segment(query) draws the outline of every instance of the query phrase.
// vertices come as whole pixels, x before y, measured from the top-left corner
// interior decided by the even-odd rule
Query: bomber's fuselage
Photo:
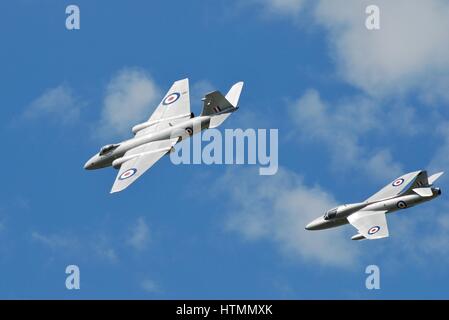
[[[181,140],[208,128],[211,116],[199,116],[169,126],[157,132],[151,133],[133,138],[114,145],[117,147],[104,154],[100,152],[96,154],[87,161],[84,168],[90,170],[103,168],[111,166],[114,160],[123,157],[127,151],[150,142],[169,139],[178,138]]]
[[[348,216],[358,211],[386,211],[387,214],[401,209],[405,209],[430,200],[442,194],[439,188],[432,188],[432,196],[427,197],[423,197],[417,194],[413,194],[394,197],[378,201],[371,202],[367,202],[345,205],[327,211],[325,215],[321,216],[309,223],[306,227],[307,230],[318,230],[327,229],[343,225],[349,223],[347,219]]]

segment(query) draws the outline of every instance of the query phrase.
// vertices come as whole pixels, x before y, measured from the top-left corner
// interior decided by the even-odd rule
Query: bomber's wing
[[[147,122],[154,122],[156,124],[137,132],[136,136],[143,135],[159,130],[169,125],[173,125],[190,117],[191,117],[189,91],[189,82],[188,78],[175,81],[156,109]]]
[[[414,172],[408,173],[398,178],[391,182],[379,191],[367,199],[366,202],[373,202],[378,201],[389,198],[394,197],[410,190],[413,183],[418,181],[422,181],[421,179],[417,180],[418,176],[424,172],[427,181],[427,172],[419,170]]]
[[[169,152],[171,148],[177,141],[177,139],[172,139],[168,140],[165,140],[150,142],[130,150],[123,156],[130,159],[122,164],[118,173],[116,179],[110,193],[122,191],[139,178],[142,174],[156,163],[161,157]]]
[[[347,217],[347,219],[351,225],[353,225],[364,238],[372,240],[377,239],[384,238],[389,236],[388,228],[386,218],[385,211],[359,211]]]

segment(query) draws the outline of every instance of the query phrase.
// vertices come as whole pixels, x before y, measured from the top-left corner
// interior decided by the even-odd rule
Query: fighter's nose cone
[[[84,168],[86,170],[91,170],[93,168],[93,164],[94,164],[91,158],[90,160],[89,160],[85,163]]]
[[[306,225],[305,229],[308,230],[319,230],[323,223],[325,222],[323,218],[321,217],[318,218],[312,221],[308,224]]]
[[[305,229],[308,230],[315,230],[317,226],[317,221],[315,220],[311,222],[306,225]]]

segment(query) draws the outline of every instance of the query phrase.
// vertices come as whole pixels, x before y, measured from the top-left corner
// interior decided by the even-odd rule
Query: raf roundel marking
[[[173,103],[179,99],[180,95],[180,93],[176,92],[167,96],[163,101],[163,105],[168,105]]]
[[[380,226],[375,226],[371,227],[368,231],[368,234],[371,235],[375,234],[376,233],[380,230]]]
[[[401,178],[396,180],[392,183],[392,186],[396,187],[402,185],[402,184],[404,181],[405,180]]]
[[[407,206],[406,202],[402,201],[399,201],[397,204],[397,206],[399,209],[403,209],[407,207]]]
[[[137,172],[137,169],[133,168],[130,169],[124,172],[120,175],[119,180],[124,180],[131,177],[132,176]]]

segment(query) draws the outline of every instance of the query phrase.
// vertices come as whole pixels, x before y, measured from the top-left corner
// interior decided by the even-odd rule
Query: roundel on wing
[[[402,178],[400,178],[396,180],[392,183],[392,186],[396,187],[402,185],[404,181],[404,179]]]
[[[180,93],[176,92],[175,93],[169,94],[163,101],[163,105],[169,105],[173,103],[179,99],[180,95]]]
[[[371,227],[368,231],[368,234],[371,235],[375,234],[376,233],[380,230],[380,226],[375,226]]]
[[[138,170],[134,168],[130,168],[132,169],[129,169],[124,172],[119,176],[119,180],[124,180],[129,178],[133,176],[137,171]]]

